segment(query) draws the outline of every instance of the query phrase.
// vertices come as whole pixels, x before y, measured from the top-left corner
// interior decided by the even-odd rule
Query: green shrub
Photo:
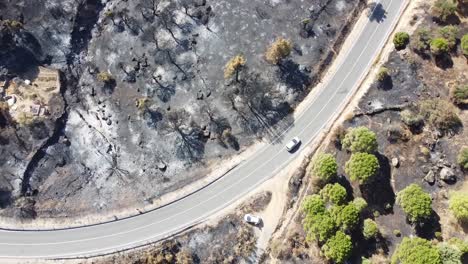
[[[457,157],[457,161],[460,166],[464,169],[468,170],[468,147],[464,146],[460,151]]]
[[[325,202],[323,200],[319,195],[315,194],[313,195],[307,196],[302,203],[302,208],[304,212],[308,215],[314,215],[323,214],[326,210],[325,206]]]
[[[312,171],[314,176],[316,176],[321,180],[324,182],[328,182],[334,177],[337,175],[338,165],[336,161],[336,160],[332,154],[324,153],[320,153],[313,162]]]
[[[416,31],[414,35],[411,39],[411,45],[413,49],[414,50],[420,52],[424,52],[428,50],[430,46],[431,38],[430,31],[426,28],[421,28]]]
[[[355,206],[358,210],[358,211],[362,212],[366,207],[367,209],[368,204],[365,199],[361,198],[362,197],[358,197],[353,200],[354,207]]]
[[[454,1],[450,0],[437,0],[434,5],[432,9],[433,15],[443,22],[446,22],[449,17],[453,15],[455,15],[457,9],[457,5]]]
[[[352,152],[361,152],[372,153],[376,151],[378,146],[377,141],[376,134],[372,131],[365,127],[357,127],[349,129],[342,141],[342,144],[344,148]]]
[[[367,218],[369,219],[365,219],[363,225],[363,234],[364,238],[369,239],[374,238],[379,234],[379,230],[377,224],[374,220]]]
[[[360,213],[358,209],[351,203],[344,206],[334,206],[331,210],[331,214],[334,218],[338,226],[344,231],[350,231],[356,228],[359,222],[360,217]]]
[[[450,50],[455,48],[457,41],[456,37],[459,31],[457,26],[449,25],[447,26],[445,26],[439,29],[439,33],[441,37],[447,40],[448,47]]]
[[[442,262],[440,263],[445,264],[462,264],[461,260],[462,256],[462,253],[459,248],[458,248],[447,243],[439,243],[437,246]]]
[[[468,222],[468,193],[456,192],[454,192],[451,196],[449,202],[449,208],[455,217],[460,221],[464,222]]]
[[[431,41],[430,46],[430,48],[431,52],[435,55],[441,55],[448,52],[449,50],[449,45],[447,40],[443,38],[435,38]]]
[[[307,215],[304,221],[304,229],[307,234],[307,240],[312,241],[324,242],[334,235],[338,228],[334,219],[327,213],[322,214],[314,215]]]
[[[424,100],[419,103],[419,110],[420,114],[424,117],[428,124],[441,130],[445,131],[453,129],[461,125],[461,121],[457,113],[457,109],[450,102],[440,99],[431,99],[427,100]]]
[[[422,126],[424,122],[424,119],[422,115],[413,112],[413,111],[406,109],[400,113],[400,117],[403,123],[409,127],[412,128],[416,128]]]
[[[343,263],[350,257],[352,250],[352,244],[351,237],[340,231],[338,231],[333,237],[328,240],[322,248],[322,250],[327,259],[331,260],[338,264]]]
[[[359,182],[359,184],[364,184],[369,183],[378,172],[380,168],[379,162],[375,155],[366,153],[352,153],[350,160],[346,162],[345,168],[345,172],[350,176],[351,180]]]
[[[448,239],[447,243],[458,248],[462,253],[463,254],[468,254],[468,241],[464,241],[459,238],[455,237]]]
[[[329,201],[333,203],[333,204],[340,205],[344,204],[346,201],[347,196],[347,192],[345,188],[341,185],[337,183],[333,184],[327,184],[320,192],[320,194],[325,201]]]
[[[404,189],[399,192],[396,199],[397,203],[402,207],[403,211],[407,214],[408,218],[412,222],[419,222],[427,219],[431,216],[432,212],[432,202],[431,198],[429,194],[423,191],[421,187],[415,184],[411,184]]]
[[[432,245],[430,241],[417,237],[411,238],[405,237],[402,241],[397,247],[392,257],[392,264],[398,264],[396,263],[407,264],[442,264],[440,254],[438,249]]]
[[[462,51],[465,56],[468,56],[468,34],[464,34],[461,40],[461,45]]]
[[[461,84],[463,85],[458,85],[453,88],[451,92],[451,96],[454,103],[457,104],[463,104],[468,103],[468,84]]]
[[[396,49],[399,50],[406,48],[407,44],[409,43],[410,37],[408,33],[404,32],[398,32],[394,35],[393,42],[394,44]]]

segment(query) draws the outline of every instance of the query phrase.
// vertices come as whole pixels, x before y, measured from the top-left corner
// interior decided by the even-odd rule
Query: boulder
[[[396,156],[395,158],[392,158],[391,163],[393,167],[398,167],[399,165],[399,160]]]
[[[424,178],[424,182],[425,181],[430,184],[431,184],[431,185],[435,183],[435,174],[433,170],[430,170],[426,175]]]
[[[439,175],[441,180],[445,181],[446,182],[452,183],[456,181],[456,176],[453,170],[449,167],[443,167],[441,170]]]

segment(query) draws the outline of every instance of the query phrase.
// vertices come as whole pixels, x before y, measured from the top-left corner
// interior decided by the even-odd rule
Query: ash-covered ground
[[[293,122],[290,114],[318,79],[349,29],[351,21],[364,4],[357,0],[281,0],[247,1],[181,0],[173,1],[155,0],[113,1],[85,0],[78,1],[62,0],[0,0],[0,81],[5,82],[0,94],[5,101],[5,86],[32,80],[38,65],[60,70],[60,98],[46,102],[50,113],[21,122],[10,117],[8,107],[2,109],[0,118],[1,216],[42,217],[69,217],[151,205],[152,200],[204,177],[216,166],[223,166],[223,161],[237,154],[258,139],[269,139]],[[266,48],[280,36],[292,41],[292,54],[278,65],[268,64],[264,57]],[[240,81],[224,78],[224,68],[229,59],[241,53],[247,62],[239,77]]]

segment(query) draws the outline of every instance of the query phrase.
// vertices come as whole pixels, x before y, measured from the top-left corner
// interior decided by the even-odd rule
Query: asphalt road
[[[204,219],[225,207],[263,182],[274,175],[280,169],[297,157],[297,153],[289,154],[284,147],[284,142],[280,142],[276,144],[271,144],[261,150],[248,160],[224,177],[205,188],[181,200],[151,212],[123,220],[92,226],[61,230],[49,231],[12,231],[4,230],[0,231],[0,258],[55,258],[94,255],[132,247],[163,238]],[[295,136],[299,136],[302,140],[304,145],[312,141],[320,131],[349,98],[350,93],[357,85],[362,77],[368,70],[376,55],[382,48],[386,39],[396,22],[406,0],[380,0],[386,13],[382,14],[377,9],[376,19],[370,20],[364,28],[345,59],[329,82],[296,120],[293,127],[288,130],[283,136],[284,140],[288,141]]]

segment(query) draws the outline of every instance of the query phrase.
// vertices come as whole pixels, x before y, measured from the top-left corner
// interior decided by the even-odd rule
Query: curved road
[[[224,177],[205,188],[185,198],[166,206],[142,215],[104,224],[70,229],[47,231],[18,231],[0,230],[0,258],[61,258],[96,255],[132,247],[161,239],[205,219],[212,214],[225,207],[269,178],[295,158],[297,154],[289,154],[284,148],[284,142],[264,147],[250,159]],[[344,105],[352,91],[358,85],[360,80],[368,70],[376,55],[381,49],[394,26],[405,4],[405,0],[380,0],[386,15],[376,14],[379,19],[370,21],[364,27],[330,81],[307,107],[291,128],[283,135],[285,142],[295,136],[299,136],[303,141],[303,145],[310,143],[334,115]]]

